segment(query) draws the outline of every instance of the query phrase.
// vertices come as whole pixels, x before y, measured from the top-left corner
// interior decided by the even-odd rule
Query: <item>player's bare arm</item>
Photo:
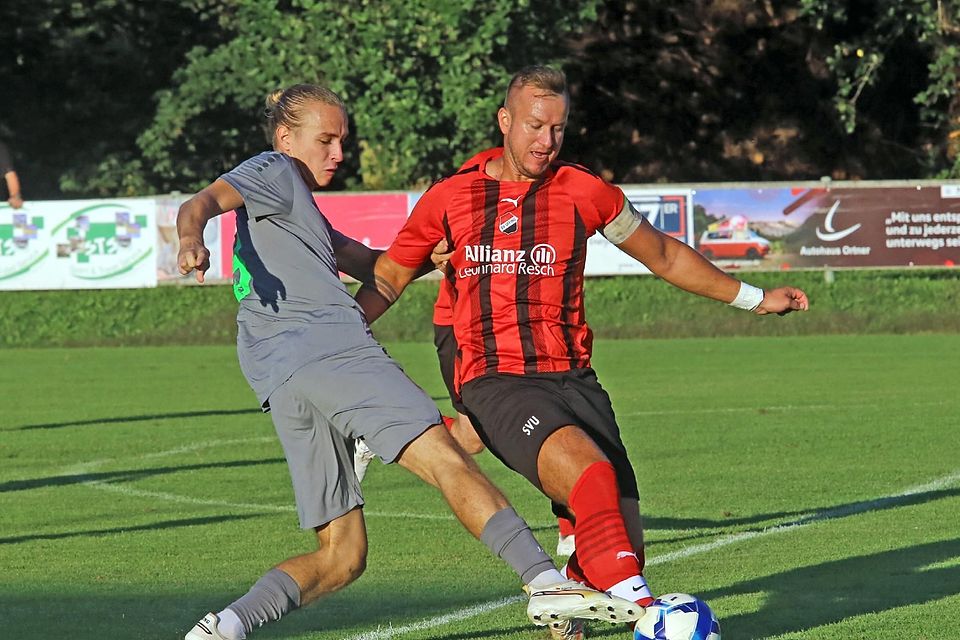
[[[360,282],[371,286],[375,284],[374,268],[383,250],[372,249],[361,243],[334,230],[334,252],[340,270]],[[441,240],[432,251],[429,261],[425,262],[414,274],[414,280],[436,269],[444,270],[453,252],[447,251],[447,240]]]
[[[374,250],[356,240],[333,230],[332,237],[337,266],[340,270],[363,284],[373,284],[374,267],[378,257],[383,250]]]
[[[399,297],[408,284],[417,277],[419,270],[403,266],[392,259],[384,252],[377,260],[374,272],[374,283],[370,285],[363,285],[357,293],[356,299],[366,317],[368,323],[372,323],[384,313]]]
[[[243,200],[239,192],[226,182],[219,179],[182,204],[179,210],[177,220],[177,228],[179,240],[178,265],[181,274],[185,275],[196,269],[197,283],[204,283],[204,273],[209,267],[209,252],[203,242],[203,230],[209,220],[227,211],[233,210],[243,205]]]
[[[729,304],[737,298],[742,283],[716,267],[699,253],[680,241],[658,230],[643,218],[636,230],[616,246],[626,253],[644,264],[656,275],[683,290]],[[791,287],[782,287],[763,292],[763,299],[753,311],[760,315],[772,313],[785,314],[793,311],[807,310],[809,305],[806,295],[802,290]]]

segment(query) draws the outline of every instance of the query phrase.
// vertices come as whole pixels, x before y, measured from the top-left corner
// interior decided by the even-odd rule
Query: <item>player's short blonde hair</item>
[[[278,127],[282,125],[292,129],[298,129],[302,124],[302,117],[303,109],[308,103],[316,102],[339,107],[346,111],[345,103],[336,93],[325,87],[312,84],[296,84],[284,89],[279,89],[272,92],[266,97],[264,113],[266,120],[265,131],[268,141],[272,143]]]
[[[562,70],[547,66],[539,65],[530,65],[519,70],[512,77],[508,85],[504,98],[504,106],[506,106],[511,92],[527,86],[532,86],[546,92],[568,97],[566,77]]]

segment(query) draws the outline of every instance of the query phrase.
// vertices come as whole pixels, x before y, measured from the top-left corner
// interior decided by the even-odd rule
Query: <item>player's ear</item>
[[[275,140],[279,151],[286,153],[290,153],[291,145],[292,130],[287,126],[282,124],[276,127]]]
[[[497,118],[499,127],[502,134],[506,135],[509,129],[510,124],[511,120],[511,116],[508,110],[504,107],[500,107],[498,111]]]

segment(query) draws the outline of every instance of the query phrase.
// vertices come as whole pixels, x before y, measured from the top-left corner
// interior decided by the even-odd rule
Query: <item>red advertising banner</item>
[[[315,194],[316,204],[336,230],[374,249],[385,249],[389,247],[408,217],[408,197],[406,193],[348,193]]]
[[[722,266],[740,268],[927,266],[953,266],[960,262],[960,192],[951,186],[878,187],[843,187],[749,189],[698,189],[694,196],[698,239],[696,247],[706,256]]]
[[[316,193],[314,197],[318,207],[334,228],[344,234],[374,249],[387,249],[407,219],[408,193]],[[235,233],[235,216],[232,211],[221,216],[221,271],[228,278],[233,270],[232,263],[233,245]]]

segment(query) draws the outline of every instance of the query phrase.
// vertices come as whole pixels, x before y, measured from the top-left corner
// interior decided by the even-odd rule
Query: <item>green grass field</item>
[[[598,342],[594,364],[612,398],[639,477],[649,539],[647,576],[655,592],[694,592],[709,601],[721,620],[725,640],[759,638],[956,639],[960,612],[960,335],[923,335],[610,341]],[[313,546],[312,536],[298,530],[287,472],[268,417],[259,413],[229,347],[149,347],[102,349],[0,350],[0,638],[177,639],[201,616],[241,595],[270,565]],[[370,546],[369,568],[356,584],[255,634],[253,638],[340,639],[546,639],[526,622],[517,579],[456,525],[437,495],[400,469],[374,464],[365,483]],[[556,531],[546,500],[485,453],[480,462],[526,517],[547,549],[555,547]],[[389,348],[410,374],[447,408],[431,345],[399,343]],[[600,624],[592,627],[594,637],[630,638],[626,629]]]

